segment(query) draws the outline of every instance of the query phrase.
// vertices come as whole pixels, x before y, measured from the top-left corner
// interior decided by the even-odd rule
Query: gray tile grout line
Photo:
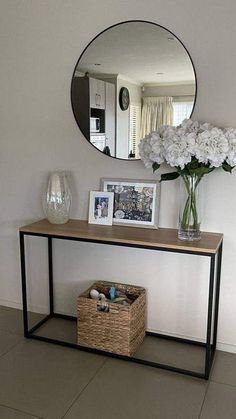
[[[208,389],[210,385],[211,380],[210,376],[211,377],[215,364],[216,360],[216,353],[213,359],[213,363],[211,369],[211,373],[207,383],[205,394],[201,405],[200,411],[198,417],[198,419],[200,419],[202,414],[203,408],[205,401]]]
[[[220,382],[218,382],[209,378],[206,388],[205,394],[203,400],[199,414],[198,419],[201,419],[201,415],[202,415],[203,408],[206,398],[209,387],[211,382],[218,384],[225,385],[231,387],[236,388],[236,386]],[[217,354],[214,358],[213,364],[212,367],[212,372],[214,368],[216,361]],[[211,373],[211,374],[212,377],[212,373]]]
[[[210,378],[209,381],[212,382],[219,384],[228,385],[226,386],[236,387],[236,383],[235,385],[226,383],[225,382],[217,381],[213,379]],[[217,353],[216,356],[215,355],[212,367],[212,373],[216,362],[217,357]],[[212,374],[211,375],[212,377]]]
[[[8,329],[7,331],[5,328],[1,328],[0,326],[0,332],[5,332],[11,334],[11,335],[22,336],[24,332],[22,331],[24,330],[17,332],[13,332],[10,330]],[[0,312],[0,317],[1,315],[1,310]]]
[[[201,419],[201,415],[202,415],[203,408],[207,394],[209,387],[211,383],[214,383],[229,387],[234,388],[236,391],[236,385],[226,384],[227,383],[218,382],[213,380],[209,380],[207,385],[203,401],[201,407],[199,414],[198,419]]]
[[[7,350],[1,354],[0,355],[0,360],[1,358],[1,357],[5,356],[7,354],[17,346],[21,343],[22,343],[22,340],[16,343],[12,346],[11,345],[10,349]]]
[[[200,419],[202,414],[203,408],[205,402],[208,389],[210,384],[210,379],[207,384],[205,392],[201,406],[200,411],[198,417],[198,419]]]
[[[34,417],[38,419],[45,419],[42,417],[40,417],[34,414],[30,413],[26,411],[23,411],[19,409],[13,407],[0,403],[0,407],[2,407],[10,409],[20,413],[23,413],[29,416]]]
[[[222,382],[213,380],[210,381],[213,383],[214,383],[226,386],[231,387],[236,389],[236,383],[235,385]]]
[[[10,335],[18,336],[19,337],[23,337],[23,332],[21,333],[15,333],[8,330],[2,329],[0,327],[0,332],[4,332],[9,334]]]
[[[108,360],[108,358],[107,357],[99,368],[98,366],[98,368],[94,374],[88,382],[75,398],[69,407],[63,415],[59,418],[57,419],[61,419],[65,418],[65,417],[72,407],[81,396],[83,393],[87,388],[96,376],[104,366]]]

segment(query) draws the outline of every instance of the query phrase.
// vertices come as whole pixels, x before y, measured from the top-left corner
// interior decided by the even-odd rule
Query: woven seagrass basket
[[[78,306],[77,341],[79,345],[128,356],[132,356],[144,339],[145,333],[146,292],[144,288],[131,285],[121,284],[108,282],[98,281],[78,297]],[[131,305],[122,305],[115,303],[108,303],[109,312],[99,311],[99,302],[90,298],[90,290],[93,288],[106,295],[113,285],[116,289],[123,290],[132,301]]]

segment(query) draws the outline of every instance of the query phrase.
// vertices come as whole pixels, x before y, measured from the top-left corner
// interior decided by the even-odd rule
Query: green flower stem
[[[201,176],[197,176],[195,175],[191,176],[185,175],[181,175],[182,179],[183,179],[187,194],[187,197],[182,216],[181,221],[181,229],[185,230],[189,230],[192,229],[197,230],[199,227],[199,219],[197,210],[196,195],[197,191],[197,187],[201,179]]]

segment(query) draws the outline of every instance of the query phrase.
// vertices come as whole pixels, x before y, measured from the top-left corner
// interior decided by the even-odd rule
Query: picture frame
[[[101,181],[101,190],[114,193],[113,216],[113,224],[147,228],[158,228],[158,221],[160,198],[160,182],[153,180],[102,178]]]
[[[90,191],[89,208],[89,215],[88,222],[89,224],[112,225],[113,217],[113,211],[114,193],[110,192],[100,191]]]

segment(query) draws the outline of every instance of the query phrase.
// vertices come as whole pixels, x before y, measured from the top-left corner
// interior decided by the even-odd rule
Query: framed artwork
[[[148,228],[158,228],[158,214],[160,198],[160,183],[156,181],[152,180],[117,179],[102,178],[101,181],[101,189],[106,192],[111,192],[114,194],[113,217],[113,224],[118,224]]]
[[[113,214],[113,210],[114,194],[111,192],[90,191],[89,213],[89,218],[88,223],[93,224],[112,225]]]

